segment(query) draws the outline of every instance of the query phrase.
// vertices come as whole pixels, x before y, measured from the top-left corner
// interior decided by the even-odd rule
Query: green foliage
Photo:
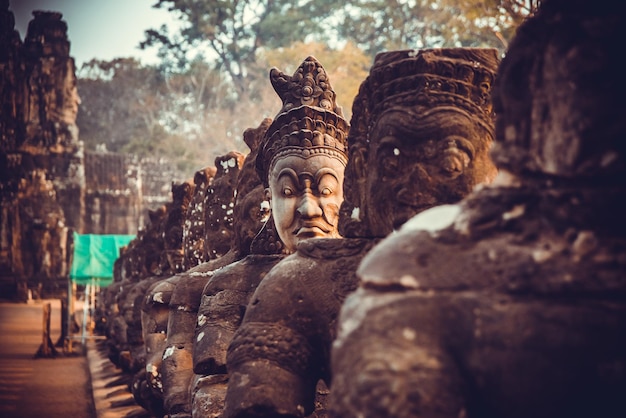
[[[165,26],[148,30],[141,48],[157,47],[161,65],[145,67],[132,58],[121,58],[110,61],[90,61],[78,71],[78,88],[82,101],[77,119],[81,137],[90,151],[105,145],[109,151],[134,153],[140,156],[167,157],[190,176],[199,168],[213,164],[215,157],[233,150],[246,152],[241,133],[246,129],[257,126],[266,117],[274,117],[281,104],[268,79],[269,67],[276,67],[290,75],[308,55],[314,55],[325,66],[345,116],[350,119],[353,99],[366,76],[376,53],[393,49],[466,46],[498,48],[504,52],[518,25],[537,8],[540,0],[356,0],[340,3],[329,0],[157,0],[154,7],[167,9],[178,17],[182,25],[180,31],[170,32]]]
[[[218,125],[228,129],[234,128],[216,119],[230,120],[224,116],[223,108],[232,105],[232,90],[229,84],[224,82],[220,74],[203,61],[193,61],[188,64],[186,71],[179,73],[164,73],[157,67],[143,66],[134,59],[124,58],[111,61],[92,61],[83,65],[78,74],[78,90],[82,100],[77,119],[81,139],[88,150],[107,150],[113,152],[131,153],[140,156],[164,156],[191,173],[214,159],[218,152],[224,153],[241,147],[231,134],[232,140],[224,140],[230,136],[219,132]]]
[[[438,47],[495,47],[504,52],[517,26],[531,13],[536,9],[539,0],[354,0],[337,12],[337,16],[344,23],[338,26],[339,37],[353,41],[372,56],[384,50],[411,48],[420,49]]]
[[[323,38],[324,28],[320,23],[333,11],[332,1],[328,0],[290,0],[286,1],[264,0],[212,0],[204,1],[182,0],[158,0],[154,7],[166,9],[178,15],[184,24],[177,39],[167,32],[166,28],[154,29],[146,32],[146,38],[141,47],[158,46],[163,57],[169,49],[175,52],[170,56],[178,60],[176,68],[183,68],[192,51],[201,51],[214,61],[215,67],[229,76],[238,94],[248,92],[250,88],[249,82],[258,74],[254,71],[249,71],[255,67],[257,50],[263,47],[275,48],[287,46],[296,40],[309,35]]]
[[[89,150],[93,150],[104,143],[109,151],[119,152],[134,138],[148,135],[162,105],[164,89],[164,78],[155,68],[143,66],[133,58],[119,58],[108,62],[93,60],[83,65],[78,74],[78,90],[81,100],[77,120],[81,139]]]

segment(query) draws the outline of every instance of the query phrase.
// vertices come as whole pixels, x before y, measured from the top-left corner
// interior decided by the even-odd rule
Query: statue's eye
[[[285,187],[282,192],[283,192],[283,196],[289,197],[293,195],[293,190],[291,188]]]
[[[317,185],[317,190],[320,196],[324,196],[326,197],[334,195],[336,191],[340,190],[340,186],[335,174],[325,173],[319,177]]]
[[[400,169],[400,156],[398,153],[394,153],[392,149],[388,152],[385,152],[380,155],[379,162],[379,169],[382,175],[386,177],[392,177],[397,175]]]

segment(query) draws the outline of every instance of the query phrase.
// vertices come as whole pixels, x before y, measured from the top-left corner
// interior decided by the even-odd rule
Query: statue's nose
[[[301,198],[300,203],[297,210],[301,217],[306,218],[312,218],[322,216],[322,211],[317,198],[313,194],[309,192],[305,192]]]

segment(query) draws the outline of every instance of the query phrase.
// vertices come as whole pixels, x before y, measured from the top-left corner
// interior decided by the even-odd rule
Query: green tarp
[[[92,279],[97,279],[100,286],[106,286],[112,282],[113,274],[113,264],[120,254],[120,249],[128,244],[136,236],[132,235],[110,235],[80,234],[74,233],[73,237],[74,241],[74,249],[70,276],[72,281],[78,284],[90,284]]]

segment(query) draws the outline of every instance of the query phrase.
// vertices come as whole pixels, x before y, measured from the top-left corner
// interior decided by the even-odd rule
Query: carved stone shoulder
[[[303,256],[316,259],[329,260],[352,256],[359,254],[364,254],[381,239],[353,238],[346,238],[344,239],[316,239],[306,240],[298,244],[297,251]]]
[[[450,221],[450,225],[436,231],[410,227],[429,213],[419,214],[400,231],[384,240],[365,257],[357,272],[365,288],[383,290],[403,289],[424,291],[435,290],[489,289],[509,293],[524,293],[533,294],[626,292],[626,286],[620,284],[619,271],[626,271],[626,260],[622,255],[626,247],[626,239],[618,234],[606,236],[611,220],[609,211],[599,220],[588,222],[596,211],[593,197],[580,192],[559,193],[552,191],[532,194],[530,190],[506,189],[500,188],[496,191],[486,190],[473,196],[461,205],[460,215]],[[558,201],[570,201],[555,211],[549,212]],[[580,218],[579,229],[576,224],[576,217]],[[623,265],[622,269],[615,269],[615,265]]]

